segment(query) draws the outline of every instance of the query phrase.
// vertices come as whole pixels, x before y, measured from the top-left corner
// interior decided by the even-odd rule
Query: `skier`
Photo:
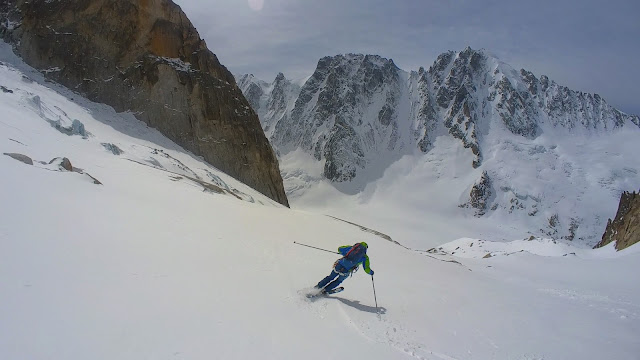
[[[327,294],[342,291],[343,287],[336,289],[336,287],[346,279],[350,275],[357,270],[360,264],[363,264],[364,271],[368,274],[373,276],[374,272],[370,267],[370,263],[369,258],[366,253],[368,246],[366,242],[355,243],[353,246],[346,245],[338,248],[339,253],[343,255],[343,257],[337,260],[334,264],[331,274],[319,282],[314,288],[317,289],[323,294]]]

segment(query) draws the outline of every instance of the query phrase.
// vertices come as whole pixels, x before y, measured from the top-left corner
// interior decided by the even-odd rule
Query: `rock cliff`
[[[595,246],[595,248],[602,247],[610,243],[615,241],[615,246],[616,250],[622,250],[640,241],[640,194],[633,192],[624,192],[621,197],[617,213],[613,220],[609,219],[605,232],[600,243]]]
[[[260,125],[258,117],[242,94],[231,74],[208,48],[182,10],[170,0],[75,0],[45,1],[8,0],[0,2],[0,31],[5,41],[12,43],[16,52],[30,65],[44,72],[48,78],[80,93],[92,100],[110,105],[118,111],[131,111],[140,120],[155,128],[186,149],[204,158],[208,162],[282,204],[288,205],[275,155]]]

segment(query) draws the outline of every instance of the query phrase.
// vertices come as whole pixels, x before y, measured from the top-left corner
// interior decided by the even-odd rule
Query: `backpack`
[[[360,243],[356,243],[343,257],[351,262],[355,263],[359,261],[366,253],[366,247]]]

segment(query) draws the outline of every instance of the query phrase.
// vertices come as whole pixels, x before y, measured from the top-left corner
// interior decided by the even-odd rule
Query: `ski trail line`
[[[410,333],[400,326],[397,326],[387,320],[377,316],[375,321],[362,321],[356,322],[349,314],[344,304],[339,303],[338,308],[347,323],[363,337],[371,342],[378,343],[384,343],[400,352],[419,360],[457,360],[456,358],[429,350],[424,349],[422,345],[412,340]]]

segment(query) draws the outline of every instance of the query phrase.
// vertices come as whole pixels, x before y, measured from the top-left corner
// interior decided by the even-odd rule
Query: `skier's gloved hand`
[[[370,275],[373,276],[374,275],[374,271],[372,270],[370,270]]]

